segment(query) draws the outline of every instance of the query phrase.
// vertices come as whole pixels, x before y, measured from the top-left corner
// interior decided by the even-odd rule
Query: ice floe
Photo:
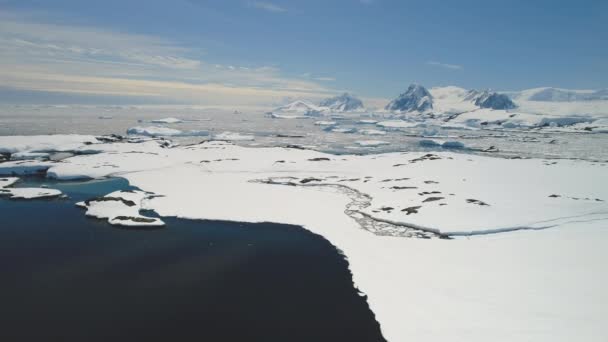
[[[314,124],[318,126],[333,126],[337,125],[337,122],[333,121],[316,121]]]
[[[376,135],[385,135],[388,133],[386,132],[381,130],[373,129],[361,129],[357,131],[360,133],[360,134],[373,136]]]
[[[360,141],[356,141],[355,143],[360,146],[365,147],[376,147],[385,145],[389,145],[390,143],[386,141],[376,140],[362,140]]]
[[[172,117],[168,117],[168,118],[157,119],[151,120],[152,123],[167,124],[171,124],[182,123],[183,121],[184,120]]]
[[[7,196],[12,199],[27,199],[50,198],[62,196],[62,192],[60,190],[44,188],[16,188],[12,187],[15,183],[19,181],[19,178],[13,177],[7,178],[0,178],[0,196]]]
[[[153,196],[142,191],[132,190],[130,191],[116,191],[105,196],[77,203],[76,205],[86,209],[86,215],[92,217],[103,219],[107,219],[110,224],[114,225],[130,227],[157,227],[166,225],[161,219],[153,217],[147,217],[140,214],[142,207],[142,203]]]
[[[136,135],[154,137],[164,136],[167,137],[177,137],[200,136],[208,136],[210,132],[202,130],[188,131],[183,131],[166,127],[162,127],[152,126],[144,127],[138,126],[127,129],[127,134],[132,135]]]

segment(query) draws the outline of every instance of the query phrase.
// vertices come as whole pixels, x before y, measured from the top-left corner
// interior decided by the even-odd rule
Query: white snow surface
[[[446,152],[430,154],[416,152],[369,155],[333,155],[307,150],[280,148],[248,148],[217,141],[196,145],[163,149],[154,141],[137,144],[115,143],[102,145],[103,154],[75,156],[49,166],[48,175],[60,179],[122,176],[141,189],[163,197],[147,198],[142,207],[155,210],[162,216],[254,222],[266,221],[299,225],[326,238],[347,256],[356,287],[365,294],[387,340],[396,341],[605,341],[604,317],[608,317],[608,276],[606,272],[608,225],[608,184],[605,180],[608,165],[577,160],[503,159]],[[470,237],[451,240],[405,238],[416,232]],[[300,182],[310,176],[319,180],[312,183]],[[364,216],[372,219],[370,225],[362,225]]]
[[[132,227],[136,226],[151,227],[165,226],[164,222],[160,219],[152,217],[141,216],[139,212],[142,208],[143,203],[151,197],[143,191],[116,191],[100,198],[84,202],[77,203],[77,206],[88,209],[85,215],[101,219],[107,219],[110,224],[114,225]]]
[[[402,116],[408,121],[391,121],[387,123],[381,122],[377,124],[386,128],[411,128],[421,124],[429,124],[449,128],[478,129],[483,127],[490,129],[513,129],[524,130],[540,128],[547,130],[570,132],[589,132],[602,133],[608,130],[603,120],[608,119],[608,98],[606,90],[572,90],[553,88],[540,88],[525,90],[517,92],[498,92],[510,96],[515,103],[517,107],[509,110],[496,110],[481,108],[475,105],[475,100],[482,92],[451,86],[446,87],[434,87],[429,90],[433,97],[433,108],[431,116],[411,114]],[[553,125],[549,123],[559,123]]]
[[[214,139],[220,140],[233,141],[251,141],[256,139],[253,135],[237,133],[235,132],[225,132],[214,135]]]
[[[92,143],[97,142],[94,136],[86,135],[45,135],[41,136],[0,136],[0,153],[33,152],[60,152],[71,151],[81,146],[86,142]]]
[[[313,124],[319,126],[333,126],[337,125],[337,122],[333,121],[317,121]]]
[[[62,195],[61,191],[55,189],[39,188],[12,188],[11,186],[20,180],[16,177],[8,177],[6,178],[0,178],[0,196],[8,196],[12,199],[31,199],[44,198],[57,197]]]

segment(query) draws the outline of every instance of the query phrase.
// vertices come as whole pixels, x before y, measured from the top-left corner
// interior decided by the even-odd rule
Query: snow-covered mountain
[[[605,100],[608,90],[568,90],[553,88],[540,88],[514,92],[496,92],[488,90],[470,90],[453,86],[431,88],[426,95],[424,87],[411,85],[407,92],[386,106],[386,110],[393,112],[393,118],[406,121],[397,123],[399,127],[410,127],[414,125],[434,125],[444,127],[474,129],[486,128],[497,129],[535,129],[539,128],[557,130],[603,132],[608,130],[608,100]]]
[[[401,94],[395,99],[386,105],[385,109],[389,111],[408,112],[426,112],[433,109],[433,97],[429,91],[423,86],[416,84],[411,84],[405,92]]]
[[[512,96],[516,99],[530,101],[553,102],[566,102],[591,101],[608,100],[608,89],[590,90],[577,90],[557,88],[547,87],[536,88],[525,90],[518,92],[513,92]]]
[[[361,110],[363,109],[363,102],[359,99],[348,93],[343,93],[343,94],[323,100],[319,105],[319,106],[327,109],[333,112],[345,112]]]
[[[495,92],[491,92],[486,90],[475,97],[475,105],[481,108],[488,108],[492,109],[503,110],[514,109],[516,106],[509,96],[505,94],[500,94]]]
[[[275,112],[290,114],[302,115],[311,116],[319,116],[324,109],[311,103],[305,101],[299,100],[290,103],[286,105],[276,108]]]
[[[273,118],[302,118],[316,116],[328,115],[334,113],[338,113],[360,111],[364,110],[362,101],[350,94],[346,93],[323,100],[319,105],[315,105],[309,102],[301,100],[297,100],[286,105],[276,108],[269,116]]]

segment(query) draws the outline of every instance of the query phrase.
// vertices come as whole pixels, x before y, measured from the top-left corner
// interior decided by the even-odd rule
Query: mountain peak
[[[392,101],[385,107],[386,110],[408,112],[415,111],[422,112],[433,109],[433,97],[427,89],[419,84],[414,83],[409,86],[407,90]]]
[[[363,104],[361,100],[350,94],[346,92],[343,94],[323,100],[320,104],[320,107],[324,107],[328,108],[333,111],[343,112],[350,111],[358,110],[363,108]]]

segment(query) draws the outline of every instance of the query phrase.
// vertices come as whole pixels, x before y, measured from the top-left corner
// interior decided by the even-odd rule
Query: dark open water
[[[297,226],[185,220],[166,218],[166,229],[144,231],[117,229],[102,221],[85,217],[83,210],[73,206],[76,201],[106,194],[114,190],[129,188],[125,180],[115,180],[101,182],[52,184],[44,180],[28,180],[29,184],[43,182],[69,193],[70,199],[22,201],[0,200],[0,341],[282,341],[383,341],[377,323],[364,298],[354,289],[346,261],[328,241]]]

